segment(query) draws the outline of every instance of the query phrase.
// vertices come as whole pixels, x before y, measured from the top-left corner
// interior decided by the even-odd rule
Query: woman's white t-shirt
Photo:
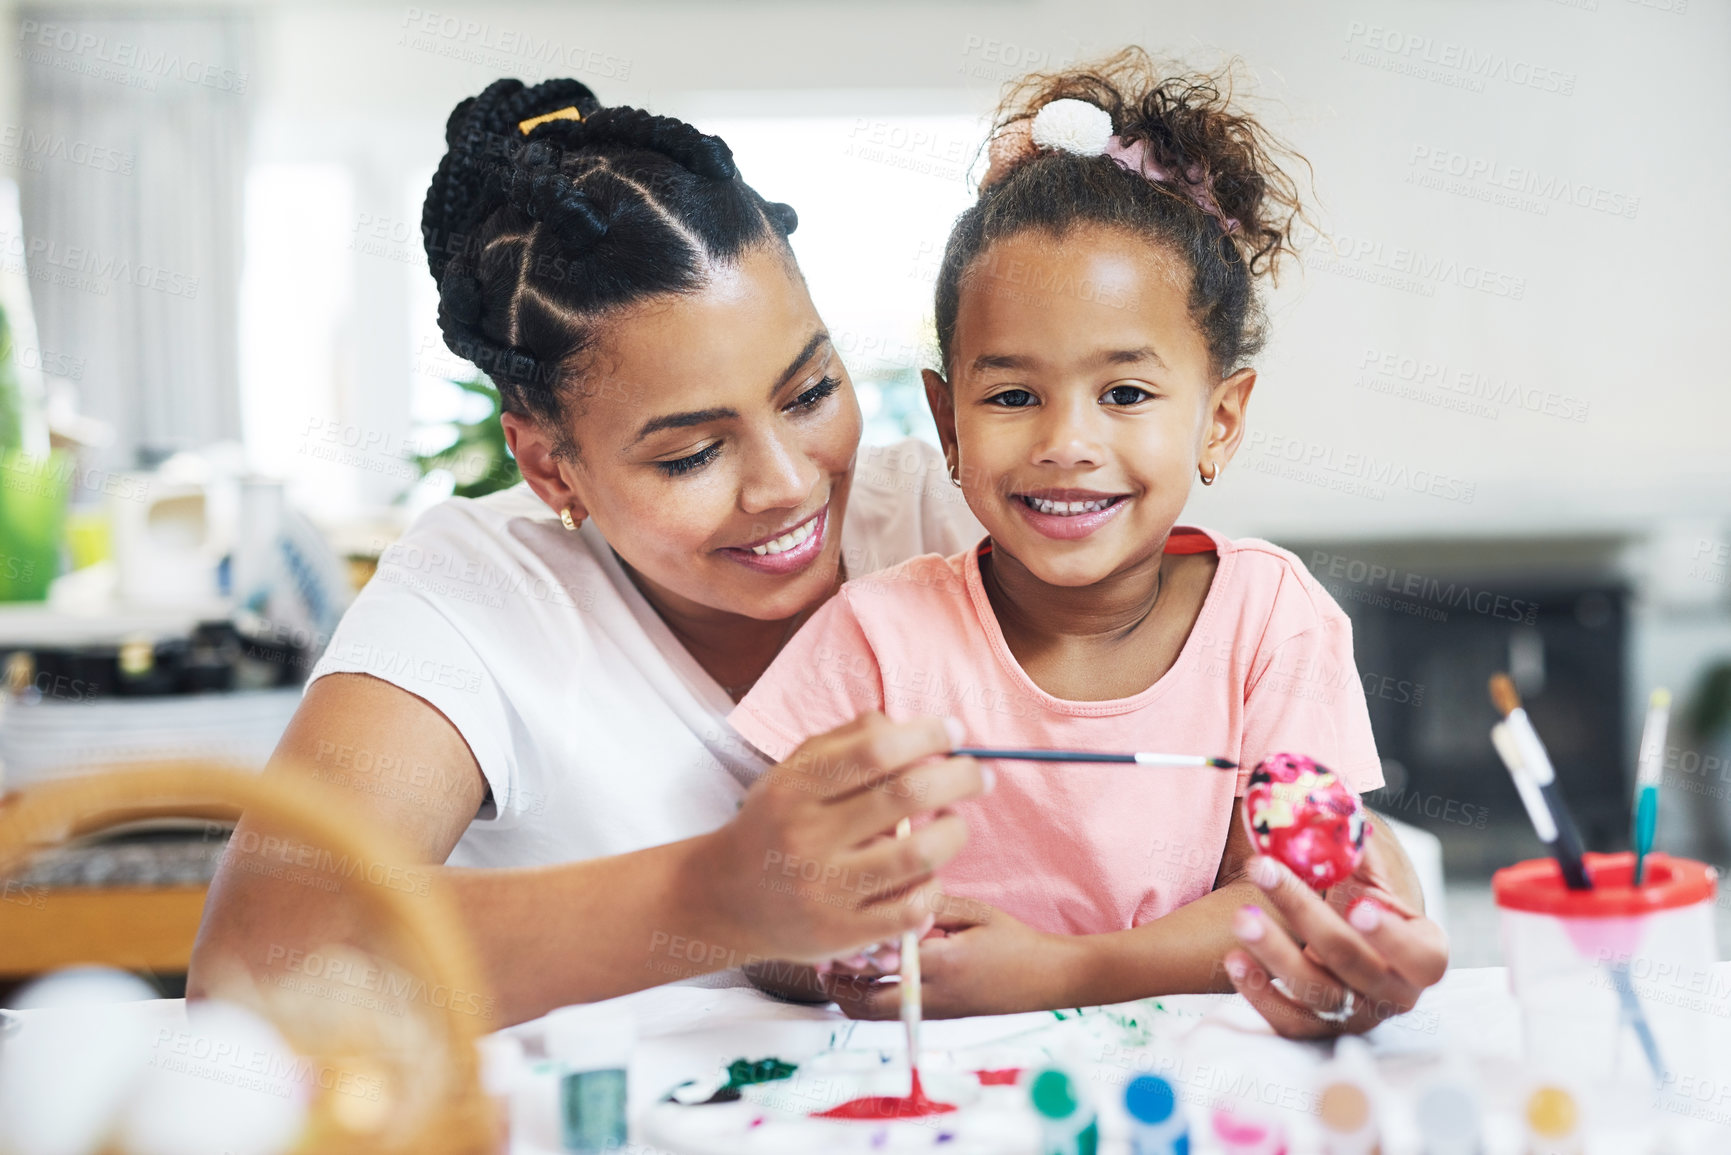
[[[343,617],[307,682],[331,673],[364,673],[383,679],[429,702],[460,731],[486,779],[491,796],[446,860],[453,867],[515,867],[551,864],[632,851],[704,833],[728,821],[765,763],[724,721],[734,703],[682,647],[625,573],[606,542],[590,523],[573,533],[523,484],[477,499],[451,499],[427,511],[384,553],[376,572]],[[982,536],[934,447],[913,440],[860,451],[841,537],[847,573],[866,574],[924,553],[955,554]],[[449,785],[449,768],[410,767],[360,751],[349,754],[348,778],[377,776],[379,789],[422,792],[435,806]]]

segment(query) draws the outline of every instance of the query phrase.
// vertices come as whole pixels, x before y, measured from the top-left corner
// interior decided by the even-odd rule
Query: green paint
[[[729,1080],[724,1089],[733,1089],[787,1078],[797,1070],[797,1065],[771,1056],[757,1061],[736,1059],[727,1066]]]

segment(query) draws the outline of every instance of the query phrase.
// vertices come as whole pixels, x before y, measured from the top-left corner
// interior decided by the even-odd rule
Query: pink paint
[[[1236,1116],[1224,1108],[1217,1108],[1212,1117],[1212,1125],[1215,1137],[1224,1151],[1231,1155],[1287,1155],[1288,1148],[1282,1128],[1260,1121]]]
[[[814,1117],[853,1120],[878,1120],[914,1118],[956,1111],[956,1106],[928,1099],[923,1091],[917,1069],[912,1072],[910,1092],[907,1096],[867,1096],[848,1101],[828,1110],[816,1113]]]

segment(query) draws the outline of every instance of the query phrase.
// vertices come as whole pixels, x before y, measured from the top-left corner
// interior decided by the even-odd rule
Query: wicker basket
[[[449,898],[432,873],[406,853],[394,837],[359,820],[341,797],[303,776],[261,775],[212,764],[179,762],[131,766],[38,785],[0,798],[0,879],[7,878],[44,850],[114,824],[146,818],[193,816],[234,820],[245,810],[249,828],[268,828],[348,862],[364,864],[361,879],[399,877],[407,867],[432,885],[407,889],[390,885],[348,885],[342,893],[365,914],[370,931],[391,947],[386,966],[395,980],[397,1010],[384,1014],[300,989],[288,990],[271,978],[236,967],[212,982],[213,994],[249,1007],[269,1020],[319,1075],[311,1089],[308,1121],[297,1151],[336,1155],[413,1152],[419,1155],[472,1155],[497,1149],[494,1109],[479,1087],[474,1040],[490,1028],[476,960]],[[439,991],[469,993],[463,1000],[436,997]],[[356,1095],[355,1087],[378,1089],[378,1095]],[[355,953],[340,946],[327,954]]]

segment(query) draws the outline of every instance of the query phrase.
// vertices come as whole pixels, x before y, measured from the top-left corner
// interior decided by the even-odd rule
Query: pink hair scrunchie
[[[1240,228],[1238,219],[1226,217],[1215,200],[1201,166],[1192,164],[1180,180],[1176,178],[1150,156],[1147,141],[1128,143],[1115,134],[1106,145],[1104,153],[1128,171],[1138,173],[1150,181],[1172,185],[1200,208],[1220,222],[1226,232],[1231,233]]]

